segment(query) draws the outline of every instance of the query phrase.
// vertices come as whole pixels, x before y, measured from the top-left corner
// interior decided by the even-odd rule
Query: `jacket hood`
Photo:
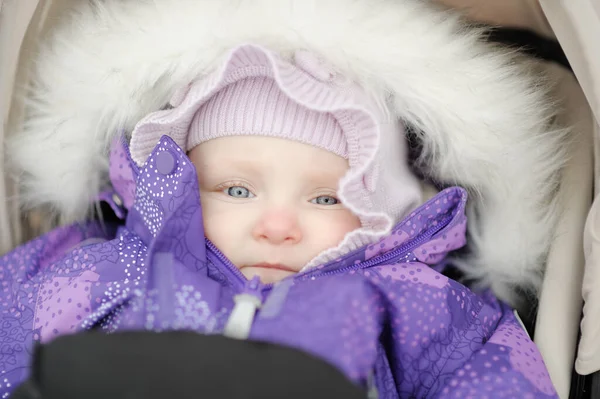
[[[360,84],[381,102],[388,102],[393,115],[414,130],[423,148],[417,167],[424,176],[443,185],[460,184],[470,192],[469,252],[455,261],[468,276],[492,288],[498,296],[514,304],[517,299],[515,288],[535,291],[541,280],[542,268],[558,212],[554,196],[564,158],[560,143],[565,133],[549,126],[552,116],[546,95],[523,64],[515,62],[511,55],[481,43],[482,31],[468,28],[455,14],[422,1],[317,0],[234,0],[110,0],[80,3],[72,18],[66,18],[40,50],[29,96],[28,120],[21,130],[13,133],[7,149],[11,164],[21,177],[23,199],[27,207],[51,206],[64,222],[83,218],[91,208],[94,199],[108,181],[108,146],[114,137],[131,130],[142,117],[165,106],[179,87],[211,71],[229,49],[243,43],[256,43],[289,58],[297,50],[307,50],[320,55],[344,75]]]

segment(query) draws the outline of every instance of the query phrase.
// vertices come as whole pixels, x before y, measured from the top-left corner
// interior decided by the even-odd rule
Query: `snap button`
[[[168,175],[174,172],[177,163],[174,157],[169,151],[164,151],[158,154],[157,154],[155,163],[157,168],[158,172],[164,175]]]

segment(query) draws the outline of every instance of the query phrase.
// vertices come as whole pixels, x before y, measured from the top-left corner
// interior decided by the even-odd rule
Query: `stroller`
[[[598,88],[593,75],[600,67],[600,60],[593,50],[594,38],[600,36],[600,8],[595,0],[571,2],[513,0],[498,5],[491,1],[443,0],[446,5],[464,9],[472,18],[480,23],[512,28],[498,30],[490,36],[490,40],[498,39],[517,47],[523,47],[542,58],[541,64],[556,83],[555,92],[563,124],[574,125],[570,161],[565,168],[559,196],[563,209],[547,263],[545,277],[538,303],[529,311],[536,315],[534,339],[541,351],[559,395],[564,398],[594,397],[592,393],[599,383],[595,377],[582,377],[600,371],[600,347],[597,343],[595,327],[598,323],[600,296],[593,282],[597,280],[598,268],[595,264],[597,242],[595,232],[599,223],[595,218],[597,205],[591,206],[598,189],[594,178],[600,175],[598,133],[598,102]],[[3,91],[0,107],[3,119],[1,137],[26,122],[24,103],[19,89],[25,86],[30,78],[28,71],[38,42],[61,22],[61,18],[77,1],[47,0],[30,1],[2,0],[0,5],[0,86]],[[22,213],[19,207],[17,181],[5,174],[3,183],[0,187],[0,196],[7,199],[0,204],[0,254],[54,226],[56,222],[41,211]],[[559,51],[546,53],[556,38],[562,47],[574,74],[567,67]]]

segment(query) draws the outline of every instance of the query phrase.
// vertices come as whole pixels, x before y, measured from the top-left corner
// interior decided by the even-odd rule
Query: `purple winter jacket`
[[[108,332],[141,329],[157,331],[186,329],[208,334],[222,333],[232,311],[236,294],[245,293],[255,297],[262,303],[251,324],[249,339],[270,341],[304,350],[334,365],[355,383],[377,390],[380,398],[553,398],[557,397],[539,352],[508,307],[488,293],[479,295],[435,270],[449,252],[465,245],[466,218],[464,212],[467,197],[463,188],[448,188],[403,219],[388,237],[330,263],[270,285],[249,281],[204,237],[196,170],[183,152],[169,137],[163,137],[141,170],[129,158],[126,146],[116,146],[111,155],[111,180],[125,207],[130,209],[122,226],[112,232],[95,222],[59,228],[0,257],[0,397],[5,398],[28,374],[28,365],[35,342],[46,342],[58,336],[96,327]],[[118,215],[126,214],[115,205]]]

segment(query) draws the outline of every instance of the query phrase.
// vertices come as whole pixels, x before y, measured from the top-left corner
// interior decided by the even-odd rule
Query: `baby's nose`
[[[274,244],[291,244],[298,243],[302,238],[302,232],[298,220],[298,216],[295,212],[288,210],[269,210],[264,213],[255,227],[253,234],[255,239],[268,241]]]

